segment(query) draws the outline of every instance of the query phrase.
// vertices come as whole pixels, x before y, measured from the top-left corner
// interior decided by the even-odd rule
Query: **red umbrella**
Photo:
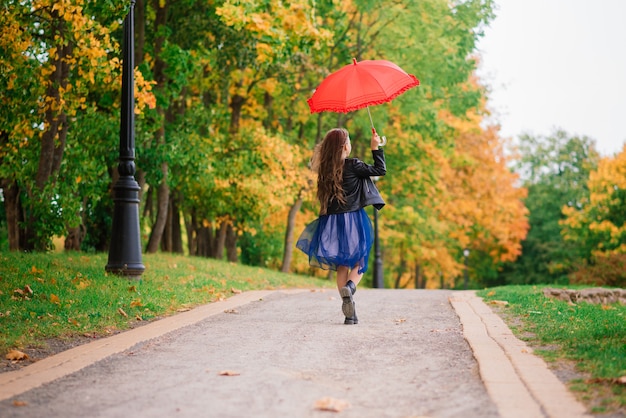
[[[389,61],[383,60],[365,60],[357,63],[356,59],[353,59],[353,63],[344,67],[325,78],[315,91],[312,97],[307,100],[312,113],[327,111],[345,113],[367,107],[373,133],[376,133],[369,109],[369,105],[375,105],[389,102],[407,90],[420,84],[419,80],[414,75],[408,74],[397,65]]]

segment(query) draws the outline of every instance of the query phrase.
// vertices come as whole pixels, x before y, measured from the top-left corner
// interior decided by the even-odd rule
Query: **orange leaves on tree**
[[[515,260],[521,252],[521,242],[525,237],[528,229],[527,210],[521,201],[526,195],[526,190],[516,186],[519,177],[507,168],[508,159],[504,153],[503,146],[495,127],[481,128],[482,117],[473,114],[463,121],[450,117],[449,121],[457,130],[455,153],[443,171],[443,180],[448,198],[440,201],[440,214],[458,226],[450,232],[456,238],[463,248],[472,248],[489,255],[493,263]]]

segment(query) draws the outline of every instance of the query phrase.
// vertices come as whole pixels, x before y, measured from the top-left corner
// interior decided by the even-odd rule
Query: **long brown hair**
[[[317,172],[318,176],[317,187],[317,197],[320,202],[320,214],[324,215],[327,211],[329,203],[334,199],[341,204],[346,204],[343,188],[343,170],[344,164],[343,147],[347,142],[349,135],[348,131],[343,128],[336,128],[329,131],[325,136],[322,142],[315,147],[312,163],[312,169]]]

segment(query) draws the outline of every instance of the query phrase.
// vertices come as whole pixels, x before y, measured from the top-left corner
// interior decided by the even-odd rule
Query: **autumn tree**
[[[116,48],[110,37],[110,31],[93,18],[89,10],[89,5],[80,0],[57,1],[37,0],[26,2],[12,2],[11,7],[4,7],[1,12],[10,29],[3,34],[3,67],[11,69],[4,96],[13,111],[2,115],[3,159],[1,178],[8,211],[10,248],[14,249],[33,250],[50,248],[52,234],[64,235],[66,229],[80,224],[80,214],[69,206],[78,205],[74,199],[86,198],[71,192],[74,185],[80,183],[88,171],[83,172],[83,176],[75,176],[64,154],[79,141],[70,130],[72,123],[97,106],[89,101],[90,89],[99,84],[109,86],[113,83],[119,62],[111,61],[108,53]],[[100,175],[101,171],[97,169],[93,174]]]
[[[585,265],[596,266],[597,284],[614,285],[624,285],[624,269],[606,268],[618,260],[624,260],[623,256],[626,252],[626,146],[620,153],[613,157],[605,157],[600,160],[596,169],[591,171],[587,184],[589,194],[577,201],[569,201],[563,208],[564,219],[559,222],[562,227],[562,235],[566,242],[572,243],[582,249],[581,256],[585,261],[578,266],[586,269]],[[609,274],[621,275],[621,282],[601,282],[602,270],[615,270]],[[602,268],[605,263],[606,267]]]

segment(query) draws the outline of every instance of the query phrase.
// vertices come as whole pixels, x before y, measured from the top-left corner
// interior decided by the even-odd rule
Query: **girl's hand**
[[[379,135],[375,132],[374,132],[371,139],[371,150],[378,150],[380,145],[381,145],[381,139]]]

